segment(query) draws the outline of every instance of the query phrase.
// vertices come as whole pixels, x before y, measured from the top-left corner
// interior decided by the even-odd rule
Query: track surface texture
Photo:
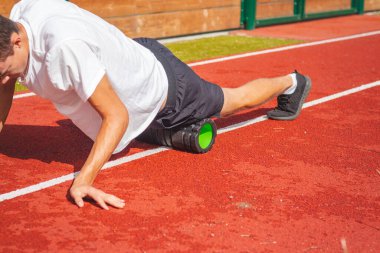
[[[66,196],[71,180],[44,189],[0,201],[0,252],[281,252],[380,252],[380,85],[304,109],[297,120],[288,122],[266,120],[218,135],[213,149],[204,156],[169,150],[117,165],[100,173],[95,184],[99,188],[126,199],[126,208],[105,211],[89,201],[81,210],[71,203]],[[380,34],[348,40],[270,53],[193,67],[201,76],[224,87],[234,87],[256,78],[282,75],[297,70],[310,76],[313,81],[313,87],[307,101],[311,101],[380,80]],[[92,144],[71,122],[58,114],[49,102],[35,96],[15,99],[8,123],[0,137],[0,195],[72,173],[81,167]],[[257,33],[267,33],[275,37],[282,33],[293,38],[305,38],[311,34],[319,34],[316,40],[380,30],[379,16],[350,16],[348,17],[293,24],[291,34],[286,25],[257,29]],[[253,111],[249,111],[216,121],[220,129],[261,116],[276,104],[270,103]],[[111,159],[116,160],[158,148],[134,141],[131,147]],[[335,31],[336,20],[344,20],[345,26]]]

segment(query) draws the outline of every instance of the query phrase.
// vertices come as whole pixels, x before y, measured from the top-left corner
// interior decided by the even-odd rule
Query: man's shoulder
[[[14,22],[20,22],[28,26],[30,31],[36,42],[41,39],[47,41],[50,39],[58,37],[66,37],[71,33],[70,29],[76,30],[80,29],[81,25],[70,20],[70,15],[68,15],[73,6],[72,6],[65,1],[59,0],[23,0],[14,5],[10,17]]]
[[[75,24],[73,16],[77,10],[74,5],[68,2],[61,0],[23,0],[14,5],[12,9],[10,17],[14,22],[21,21],[30,25],[33,32],[59,32],[61,33],[70,32],[64,29],[60,30],[58,29],[66,27],[69,28],[75,27],[79,28],[81,24]]]
[[[19,19],[28,19],[38,17],[43,17],[51,12],[56,12],[61,8],[64,1],[56,0],[21,0],[13,6],[13,7],[10,14],[10,18],[15,21]]]

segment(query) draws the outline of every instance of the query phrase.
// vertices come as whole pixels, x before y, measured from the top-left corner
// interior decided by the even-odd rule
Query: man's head
[[[17,23],[16,23],[11,20],[0,15],[0,61],[4,61],[6,58],[14,53],[13,48],[13,46],[11,42],[11,35],[14,33],[19,33],[19,28],[17,27]]]
[[[15,78],[23,75],[28,63],[29,48],[28,39],[25,31],[23,27],[19,24],[11,20],[0,15],[0,84],[5,82],[11,78]]]

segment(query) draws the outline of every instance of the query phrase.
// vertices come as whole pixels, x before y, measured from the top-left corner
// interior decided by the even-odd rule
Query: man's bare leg
[[[274,78],[263,78],[251,81],[239,87],[235,88],[223,88],[224,98],[224,104],[221,112],[221,116],[227,116],[244,109],[253,108],[271,100],[281,94],[285,91],[292,86],[292,78],[288,75]]]

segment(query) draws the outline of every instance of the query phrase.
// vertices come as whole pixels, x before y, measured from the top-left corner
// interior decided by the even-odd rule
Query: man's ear
[[[22,40],[20,34],[16,33],[13,33],[11,36],[11,43],[13,43],[13,45],[19,48],[21,48],[22,44]]]

